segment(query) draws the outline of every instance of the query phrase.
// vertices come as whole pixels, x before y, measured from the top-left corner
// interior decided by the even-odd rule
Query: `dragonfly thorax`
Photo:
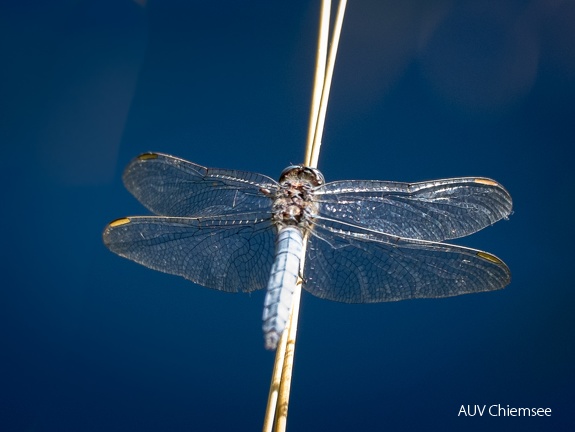
[[[317,213],[317,206],[313,200],[313,192],[314,188],[325,183],[324,177],[318,170],[298,165],[299,166],[290,166],[283,171],[280,177],[280,188],[276,194],[273,206],[273,220],[278,227],[285,226],[296,226],[303,230],[308,228],[312,220]]]

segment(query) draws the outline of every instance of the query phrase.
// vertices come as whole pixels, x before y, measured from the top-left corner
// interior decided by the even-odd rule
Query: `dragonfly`
[[[119,218],[109,223],[103,232],[103,241],[112,252],[155,270],[184,277],[199,285],[226,292],[249,292],[267,288],[263,314],[263,330],[266,349],[275,349],[289,319],[293,294],[298,282],[308,292],[322,299],[350,303],[375,303],[420,298],[438,298],[502,289],[510,283],[510,270],[502,260],[491,253],[443,242],[471,234],[510,216],[513,201],[503,186],[491,179],[479,177],[452,178],[414,183],[368,180],[347,180],[327,182],[319,170],[301,165],[288,166],[281,174],[278,181],[261,174],[236,170],[209,168],[166,154],[145,153],[132,160],[124,171],[123,180],[127,189],[155,215]]]

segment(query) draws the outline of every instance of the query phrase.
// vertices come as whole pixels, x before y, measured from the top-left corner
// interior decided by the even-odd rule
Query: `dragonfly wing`
[[[318,188],[314,193],[319,206],[320,216],[400,237],[433,241],[441,241],[465,236],[482,229],[509,215],[512,209],[512,201],[508,192],[497,182],[484,178],[471,177],[438,180],[411,184],[407,183],[376,181],[359,181],[353,180],[332,182]]]
[[[511,281],[508,267],[498,258],[488,253],[472,249],[434,242],[405,239],[336,223],[322,223],[315,225],[308,242],[304,273],[304,289],[321,298],[348,303],[368,303],[420,298],[436,298],[501,289]]]
[[[119,219],[110,223],[104,230],[103,237],[105,245],[113,252],[155,270],[181,276],[205,287],[230,292],[248,292],[266,287],[274,255],[274,230],[269,218],[265,219],[253,215],[252,219],[243,225],[230,217],[208,218],[144,217],[132,217]]]
[[[168,216],[199,216],[218,215],[265,209],[271,209],[272,201],[262,190],[276,191],[278,186],[277,182],[263,175],[244,171],[207,168],[172,156],[158,153],[145,153],[132,160],[125,170],[123,178],[126,187],[143,205],[156,214]]]

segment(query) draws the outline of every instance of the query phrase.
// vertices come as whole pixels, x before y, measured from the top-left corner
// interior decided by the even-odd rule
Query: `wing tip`
[[[493,289],[501,289],[505,287],[510,284],[511,280],[511,273],[509,267],[505,263],[505,262],[496,256],[490,253],[482,251],[476,251],[476,256],[479,258],[494,264],[498,267],[505,273],[505,277],[501,279],[500,286]]]
[[[479,184],[496,188],[503,194],[503,198],[505,202],[505,205],[503,218],[507,218],[512,212],[513,208],[513,201],[511,196],[509,192],[505,188],[505,187],[498,182],[489,178],[479,177],[473,178],[473,182]]]
[[[111,249],[111,246],[113,242],[113,233],[117,227],[120,227],[128,224],[132,222],[131,218],[127,217],[118,218],[113,220],[106,225],[103,231],[102,236],[103,241],[106,246]]]

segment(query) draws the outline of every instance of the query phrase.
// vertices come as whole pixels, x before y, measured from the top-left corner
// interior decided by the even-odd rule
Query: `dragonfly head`
[[[306,180],[310,182],[314,187],[319,186],[325,184],[325,179],[323,175],[319,170],[301,165],[292,165],[284,169],[281,174],[279,180],[280,183],[287,180]]]

